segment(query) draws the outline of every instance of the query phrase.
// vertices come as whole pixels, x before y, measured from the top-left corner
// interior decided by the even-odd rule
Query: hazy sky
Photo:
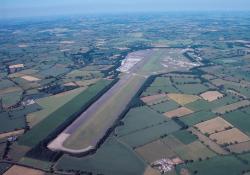
[[[249,10],[250,12],[250,0],[0,0],[0,18],[16,17],[31,16],[40,16],[68,14],[93,13],[111,12],[109,13],[123,12],[152,11],[181,11],[192,10],[199,11],[222,10],[227,11],[236,10],[234,11]]]

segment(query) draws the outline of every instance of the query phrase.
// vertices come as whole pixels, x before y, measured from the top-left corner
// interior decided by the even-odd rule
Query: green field
[[[183,143],[185,144],[189,144],[195,141],[196,139],[197,141],[197,137],[189,132],[190,131],[185,130],[182,130],[178,131],[174,133],[173,134],[174,138],[175,137]]]
[[[20,138],[19,142],[21,145],[34,146],[40,142],[44,139],[63,123],[79,111],[81,111],[89,102],[92,99],[102,90],[111,83],[111,81],[103,80],[98,81],[95,85],[91,86],[87,89],[62,106],[52,113],[46,118],[41,122],[35,126],[28,132],[23,136]]]
[[[15,118],[10,117],[8,113],[6,112],[1,112],[0,115],[0,133],[8,132],[13,131],[18,129],[22,129],[25,128],[26,125],[25,118],[24,116],[19,117]]]
[[[52,165],[52,162],[44,161],[39,159],[35,159],[27,157],[24,156],[19,162],[22,164],[29,166],[31,166],[35,168],[46,170],[49,170]]]
[[[142,158],[150,164],[151,163],[157,160],[159,160],[165,158],[171,158],[176,156],[178,155],[165,144],[160,140],[156,140],[156,141],[150,143],[136,149],[135,150]]]
[[[169,121],[162,124],[151,127],[146,128],[142,130],[140,130],[131,134],[126,135],[122,137],[120,137],[120,139],[132,147],[137,147],[142,146],[148,143],[159,139],[163,136],[167,135],[179,130],[180,128],[180,126],[173,121],[171,120],[169,120]]]
[[[200,111],[193,113],[184,117],[178,118],[182,121],[189,126],[192,126],[198,123],[211,119],[215,117],[215,114],[209,111]]]
[[[208,157],[213,157],[217,155],[209,149],[200,142],[199,141],[195,141],[191,143],[183,146],[177,147],[173,150],[181,157],[182,160],[191,160],[206,159]]]
[[[231,112],[224,115],[224,119],[228,121],[230,123],[235,127],[236,127],[247,134],[248,135],[250,136],[250,119],[249,114],[247,114],[241,111],[241,110],[238,110]]]
[[[11,167],[11,164],[4,163],[0,163],[0,174],[2,174],[6,171]]]
[[[201,99],[191,103],[187,104],[186,106],[190,109],[194,111],[206,110],[210,110],[216,108],[221,107],[225,105],[226,105],[239,101],[239,98],[238,98],[234,96],[229,95],[227,96],[226,96],[220,99],[216,100],[212,102],[209,102],[205,100]]]
[[[1,90],[6,88],[13,87],[16,85],[11,81],[7,79],[0,79],[0,88]]]
[[[4,106],[8,107],[14,105],[19,102],[22,98],[23,92],[23,90],[19,88],[17,91],[8,93],[0,94],[0,99],[2,99],[3,105]]]
[[[174,75],[172,78],[174,83],[177,84],[185,84],[189,83],[187,84],[201,83],[201,80],[197,77],[191,77],[187,76],[183,75],[185,76],[174,77]]]
[[[195,84],[176,84],[177,89],[179,89],[182,93],[186,94],[197,95],[208,90],[209,88],[202,84],[197,83]]]
[[[178,93],[179,91],[179,90],[175,88],[172,84],[170,80],[170,78],[166,77],[157,77],[151,85],[144,91],[142,95],[144,96],[155,95],[153,94],[164,93]]]
[[[55,95],[47,97],[42,98],[37,100],[36,103],[40,105],[42,108],[42,110],[32,113],[30,113],[27,117],[27,121],[30,127],[32,127],[39,123],[41,121],[49,116],[55,111],[63,105],[65,104],[73,98],[83,92],[86,88],[84,86],[83,88],[79,88],[69,91],[65,93]]]
[[[167,118],[164,116],[160,114],[159,114],[148,107],[146,106],[142,106],[144,107],[133,108],[128,112],[122,121],[123,123],[123,125],[116,128],[115,133],[116,134],[119,136],[126,135],[148,127],[151,127],[160,123],[167,121]]]
[[[243,163],[239,160],[233,156],[217,156],[219,157],[214,157],[209,159],[209,160],[196,161],[192,163],[188,163],[187,165],[181,165],[177,167],[178,172],[180,172],[180,169],[183,168],[188,168],[189,172],[190,170],[191,175],[197,174],[198,175],[237,175],[241,174],[243,170],[245,170],[249,169],[249,165],[247,165]]]
[[[91,155],[86,157],[78,158],[65,155],[60,159],[56,165],[56,168],[59,170],[69,171],[73,169],[76,170],[80,170],[86,172],[91,172],[95,175],[99,174],[116,175],[142,175],[146,167],[146,163],[133,152],[133,150],[128,147],[114,138],[109,138],[97,151],[94,155]]]
[[[176,109],[179,107],[180,107],[180,105],[172,100],[168,100],[170,101],[166,101],[155,105],[153,105],[149,107],[156,111],[160,113],[164,113],[171,110]]]

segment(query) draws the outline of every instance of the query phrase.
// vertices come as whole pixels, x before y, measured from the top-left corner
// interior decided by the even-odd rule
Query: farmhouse
[[[24,68],[24,64],[16,64],[14,65],[9,65],[9,72],[12,73],[22,70]]]

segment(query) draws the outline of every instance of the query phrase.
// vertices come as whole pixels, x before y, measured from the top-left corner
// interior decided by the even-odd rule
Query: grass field
[[[192,110],[196,111],[205,110],[209,110],[220,107],[239,101],[239,98],[238,98],[234,96],[233,96],[230,95],[226,96],[220,99],[216,100],[212,102],[209,102],[205,100],[201,99],[191,103],[187,104],[186,106]]]
[[[179,175],[182,168],[187,168],[190,172],[191,175],[197,174],[200,175],[230,175],[237,175],[241,174],[242,171],[245,170],[249,169],[249,165],[244,164],[239,160],[233,156],[218,156],[211,158],[208,160],[198,161],[184,165],[179,165],[177,168]]]
[[[250,136],[250,127],[249,129],[250,123],[250,119],[249,114],[246,113],[241,111],[242,110],[237,110],[232,112],[231,112],[224,115],[224,119],[226,120],[242,131],[246,133],[246,134]]]
[[[4,175],[24,175],[22,174],[29,175],[44,175],[46,174],[42,171],[29,168],[16,165],[14,165],[9,169],[7,169],[9,170],[5,172]]]
[[[158,139],[167,134],[167,135],[179,130],[180,128],[180,126],[175,123],[175,122],[171,120],[167,122],[162,124],[151,127],[135,132],[131,134],[126,135],[122,137],[120,137],[120,139],[129,145],[133,147],[137,147],[142,146],[148,143]]]
[[[171,82],[169,77],[157,77],[151,85],[144,91],[142,95],[144,96],[153,95],[161,93],[177,93],[180,91],[174,87]]]
[[[72,81],[81,80],[85,80],[99,78],[103,77],[103,74],[99,71],[87,71],[77,70],[73,70],[73,71],[67,74],[65,78],[68,79],[70,79]]]
[[[156,111],[160,113],[164,113],[170,110],[172,110],[178,108],[180,105],[175,102],[171,100],[167,101],[154,105],[152,105],[149,107]]]
[[[148,127],[153,127],[151,126],[157,125],[166,121],[168,120],[163,116],[164,115],[159,114],[148,107],[147,106],[143,106],[145,107],[132,108],[126,115],[122,121],[123,123],[123,125],[118,127],[115,129],[115,133],[119,136],[126,135],[130,133],[132,133]]]
[[[0,115],[0,133],[4,133],[13,131],[25,128],[26,124],[25,121],[25,117],[21,117],[15,118],[10,117],[8,113],[6,112],[1,112]]]
[[[186,94],[197,95],[208,90],[208,87],[204,86],[206,85],[201,84],[197,83],[199,84],[195,83],[197,84],[178,84],[176,85],[177,89],[179,89],[182,93]]]
[[[25,156],[21,158],[19,162],[25,165],[40,169],[45,170],[49,170],[52,165],[52,162],[45,161],[37,159],[35,159],[27,157],[26,158]]]
[[[229,152],[240,153],[249,152],[250,150],[250,141],[245,142],[232,145],[227,146],[227,150],[228,149],[231,151]]]
[[[114,138],[109,138],[101,147],[95,154],[87,157],[79,158],[69,156],[65,155],[59,160],[56,166],[57,169],[65,170],[65,171],[74,169],[77,170],[81,170],[87,172],[91,172],[95,175],[100,174],[106,174],[133,175],[138,175],[143,174],[147,166],[145,162],[140,158],[128,147]]]
[[[186,144],[184,144],[178,139],[171,134],[172,135],[168,135],[168,136],[161,139],[161,142],[165,144],[165,145],[172,150],[176,149],[176,148],[184,146]]]
[[[84,87],[82,88],[78,88],[70,91],[55,95],[43,98],[36,100],[36,103],[40,105],[43,109],[34,113],[30,113],[27,117],[27,121],[30,127],[32,127],[34,126],[49,116],[55,111],[63,105],[65,104],[76,96],[83,92],[86,88]]]
[[[59,126],[64,122],[71,117],[78,111],[82,110],[83,106],[85,105],[100,92],[103,88],[111,83],[111,81],[103,80],[98,81],[95,85],[91,86],[87,89],[62,106],[52,113],[45,119],[41,122],[32,128],[31,131],[27,132],[25,135],[20,138],[19,143],[23,145],[32,146],[36,145],[37,144],[44,139]]]
[[[193,113],[193,111],[185,107],[182,107],[175,109],[167,112],[163,114],[166,116],[170,118],[177,117],[184,117],[186,115]]]
[[[184,117],[180,118],[181,122],[182,121],[189,126],[192,126],[198,123],[211,119],[215,117],[215,114],[211,113],[213,112],[207,111],[198,111],[200,112],[193,113]]]
[[[141,147],[136,148],[135,150],[143,159],[149,163],[151,163],[157,160],[165,158],[171,158],[175,156],[177,156],[177,154],[173,151],[165,144],[160,140],[158,140],[151,143],[145,145]]]
[[[220,154],[221,155],[226,155],[230,153],[224,149],[218,145],[218,144],[213,141],[208,137],[206,136],[202,133],[196,129],[192,127],[193,128],[189,128],[188,131],[192,131],[191,132],[198,137],[199,141],[200,141],[205,145],[215,152],[216,153]]]
[[[167,96],[164,92],[163,94],[157,94],[155,95],[142,97],[141,100],[148,105],[150,105],[160,103],[167,100]]]
[[[203,98],[203,99],[209,101],[210,102],[218,99],[223,97],[223,94],[219,93],[221,92],[215,91],[208,91],[206,92],[205,92],[199,95]]]
[[[189,103],[193,102],[201,98],[197,97],[199,96],[192,95],[182,94],[170,93],[166,95],[168,96],[168,97],[176,102],[181,105],[185,105]]]
[[[245,107],[250,105],[250,101],[246,100],[242,100],[244,101],[241,101],[227,105],[217,108],[214,110],[213,111],[214,113],[225,114],[226,112],[230,112],[238,109],[241,108]]]
[[[193,135],[193,134],[186,130],[182,130],[178,131],[172,134],[173,136],[179,140],[184,144],[189,144],[197,140],[197,136]]]
[[[218,133],[213,133],[215,134],[210,135],[210,137],[212,140],[216,140],[216,143],[221,144],[222,144],[239,143],[248,141],[250,140],[248,136],[243,133],[238,129],[237,128],[233,128],[233,129],[223,131]]]
[[[211,119],[204,122],[199,123],[194,126],[203,133],[206,134],[204,133],[208,134],[211,134],[222,131],[226,130],[227,128],[231,128],[234,126],[232,125],[231,124],[220,117],[216,117],[216,118]]]
[[[11,87],[15,87],[15,84],[11,81],[7,79],[0,79],[0,88],[1,90],[4,89]]]
[[[181,75],[177,76],[173,75],[172,78],[174,83],[177,84],[190,84],[201,83],[201,82],[200,78],[190,75]]]
[[[8,107],[14,105],[20,101],[22,97],[23,91],[22,89],[18,88],[16,91],[7,93],[0,94],[0,100],[1,98],[3,102],[3,106],[5,107]]]
[[[183,160],[193,160],[204,159],[208,157],[212,157],[216,156],[216,154],[210,150],[200,142],[199,141],[195,141],[191,143],[190,144],[179,147],[176,148],[175,151],[181,158]]]
[[[40,83],[43,81],[39,82],[41,81],[37,82],[30,82],[26,80],[19,77],[15,78],[13,78],[13,82],[14,80],[22,89],[26,90],[34,88],[36,88],[40,87]]]
[[[11,164],[4,163],[0,163],[0,174],[2,174],[7,170],[9,170],[7,169],[11,167]]]

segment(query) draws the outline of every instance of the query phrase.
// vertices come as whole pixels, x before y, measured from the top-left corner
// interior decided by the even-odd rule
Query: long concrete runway
[[[86,146],[81,149],[75,149],[69,148],[64,146],[64,142],[81,127],[83,126],[83,124],[90,120],[93,115],[100,109],[100,107],[109,101],[111,97],[118,93],[124,85],[125,85],[132,79],[137,76],[140,76],[140,79],[143,79],[136,89],[131,89],[132,92],[129,98],[125,99],[123,99],[124,103],[125,104],[121,106],[117,109],[117,115],[116,113],[117,118],[118,118],[120,114],[124,111],[127,105],[140,88],[142,84],[146,81],[147,77],[138,75],[139,74],[134,74],[146,63],[150,56],[150,54],[147,54],[147,57],[143,58],[127,72],[122,74],[119,81],[114,85],[104,94],[95,102],[84,112],[70,125],[50,143],[49,142],[48,148],[55,151],[62,151],[67,152],[73,154],[77,154],[85,152],[95,148],[95,147],[100,139],[105,135],[105,131],[107,131],[112,125],[112,123],[111,123],[103,129],[105,130],[100,133],[100,134],[99,138],[97,138],[93,139],[91,143],[87,146]]]
[[[140,74],[140,72],[148,63],[153,64],[161,64],[161,60],[157,60],[165,57],[164,56],[169,53],[171,54],[172,50],[166,50],[162,53],[157,50],[150,49],[152,50],[143,50],[141,55],[142,59],[131,68],[128,72],[124,73],[120,76],[120,80],[104,94],[95,102],[84,112],[55,139],[50,143],[49,142],[48,148],[55,151],[62,151],[74,154],[84,153],[96,148],[98,142],[103,138],[107,131],[113,124],[124,110],[131,100],[141,87],[146,80],[148,75]],[[64,144],[70,142],[79,142],[82,144],[79,146],[73,147],[66,144]],[[95,120],[99,120],[103,122],[103,125],[96,125]],[[112,107],[111,101],[117,101],[116,107]],[[174,68],[169,68],[165,69],[166,73],[170,71]],[[130,83],[133,83],[133,89],[128,89],[131,85]],[[125,89],[127,94],[120,92]],[[107,110],[108,109],[113,110],[108,113]],[[119,99],[119,95],[121,95],[121,99]],[[117,102],[122,100],[122,103]],[[93,131],[93,136],[90,135]],[[154,73],[152,71],[149,75]],[[74,137],[74,139],[70,138]]]

